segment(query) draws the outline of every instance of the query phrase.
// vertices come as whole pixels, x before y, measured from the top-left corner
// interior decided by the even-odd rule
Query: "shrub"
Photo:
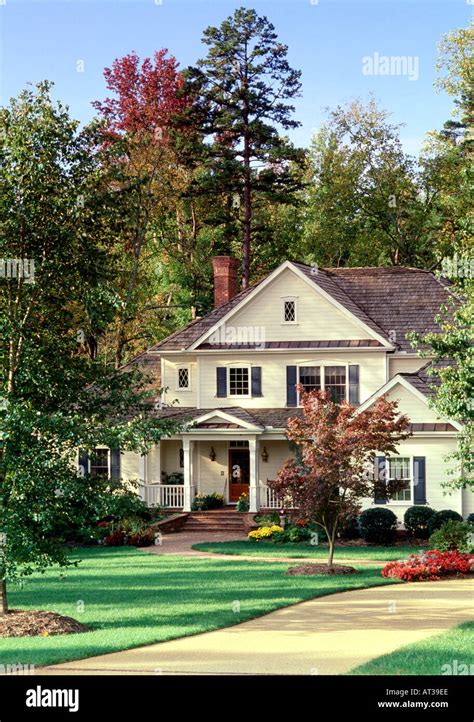
[[[202,511],[220,508],[223,506],[224,498],[223,496],[215,493],[208,495],[197,495],[194,499],[192,506],[192,510],[195,511],[201,510]]]
[[[411,555],[408,559],[404,560],[387,563],[382,570],[381,575],[386,578],[396,578],[406,581],[436,580],[443,576],[474,573],[474,557],[455,551],[442,552],[435,550],[431,550],[417,555]]]
[[[253,541],[259,541],[267,539],[271,539],[273,534],[283,532],[283,527],[276,525],[269,527],[261,527],[248,533],[248,538]]]
[[[429,521],[428,526],[430,535],[435,531],[441,527],[444,523],[451,520],[458,521],[463,521],[462,516],[456,512],[452,510],[443,510],[439,511],[436,511]]]
[[[449,520],[433,533],[430,538],[430,547],[441,552],[455,550],[466,553],[470,552],[474,550],[474,544],[472,540],[473,535],[472,525],[466,522],[461,522],[454,520]]]
[[[127,545],[140,547],[153,545],[155,538],[155,531],[149,527],[146,521],[137,516],[124,519],[117,524],[109,524],[109,532],[104,538],[103,543],[107,546],[118,546]]]
[[[404,525],[409,534],[417,538],[424,539],[428,538],[430,534],[429,527],[429,522],[430,520],[436,512],[428,506],[411,506],[406,511],[404,515]]]
[[[466,521],[469,523],[474,525],[474,512],[469,514]]]
[[[249,501],[248,494],[244,493],[242,493],[239,497],[238,502],[237,500],[236,510],[239,512],[248,512],[249,508]]]
[[[383,508],[373,508],[364,510],[359,518],[359,527],[360,533],[363,539],[370,543],[389,544],[393,542],[397,525],[397,517],[391,510]]]
[[[279,525],[280,521],[280,515],[276,512],[272,512],[265,514],[259,514],[254,516],[254,521],[260,526],[271,526],[276,524]]]
[[[354,516],[345,523],[341,528],[339,536],[344,539],[356,539],[360,537],[359,522],[357,516]],[[320,533],[318,530],[318,534]]]
[[[180,485],[184,484],[184,472],[174,472],[170,473],[162,472],[162,483],[168,485]]]
[[[107,501],[106,507],[104,510],[103,518],[112,517],[116,519],[121,519],[129,517],[139,517],[148,520],[151,518],[151,512],[144,501],[138,495],[134,490],[122,490],[118,493],[111,493]]]

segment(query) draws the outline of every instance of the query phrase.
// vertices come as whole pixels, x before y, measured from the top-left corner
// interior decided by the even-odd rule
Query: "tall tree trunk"
[[[250,154],[251,154],[250,143],[249,114],[248,98],[246,96],[248,85],[248,63],[246,56],[245,60],[243,84],[244,95],[243,114],[244,125],[243,138],[243,155],[244,173],[243,196],[244,210],[243,233],[243,251],[242,274],[242,286],[245,290],[249,285],[250,275],[250,257],[251,235],[252,208]],[[244,49],[247,56],[247,44]]]
[[[6,579],[4,578],[0,580],[0,615],[8,613],[8,603],[7,594]]]
[[[327,566],[332,568],[333,564],[333,559],[334,557],[335,545],[336,529],[334,528],[328,536],[329,552]]]

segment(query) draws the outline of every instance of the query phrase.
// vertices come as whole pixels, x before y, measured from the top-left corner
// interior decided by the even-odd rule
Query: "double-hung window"
[[[411,502],[412,498],[412,475],[411,470],[412,466],[410,457],[391,457],[386,460],[387,464],[387,477],[388,481],[405,481],[404,487],[393,495],[392,501],[399,502]]]
[[[329,392],[330,397],[334,402],[339,403],[347,398],[347,391],[346,366],[321,366],[300,366],[298,370],[298,383],[301,384],[306,392],[310,392],[316,390],[323,390]]]
[[[91,456],[90,461],[90,474],[98,477],[107,478],[109,477],[109,449],[105,448],[96,448]]]
[[[345,366],[326,366],[324,370],[324,387],[325,391],[329,392],[329,396],[332,401],[336,403],[340,403],[346,399],[346,370]]]
[[[229,396],[250,396],[250,372],[249,367],[229,367]]]

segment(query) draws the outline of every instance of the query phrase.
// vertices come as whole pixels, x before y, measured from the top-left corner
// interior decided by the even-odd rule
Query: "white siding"
[[[264,330],[266,341],[293,340],[297,339],[314,340],[348,339],[362,339],[373,338],[373,332],[366,330],[327,300],[318,291],[313,289],[290,269],[286,269],[251,300],[226,323],[226,327],[258,327]],[[297,324],[282,324],[282,301],[283,297],[295,297],[297,301]]]
[[[428,506],[436,510],[447,509],[452,509],[461,514],[463,513],[462,494],[460,490],[454,490],[450,493],[442,486],[443,482],[447,482],[452,478],[448,473],[448,469],[454,468],[453,462],[446,462],[445,457],[456,448],[456,438],[413,437],[398,445],[399,456],[424,456],[426,460],[426,497]],[[391,509],[402,522],[404,513],[408,507],[413,505],[412,502],[400,503],[390,503],[383,505],[375,505],[372,499],[364,499],[363,508],[376,508],[380,506]]]
[[[197,491],[201,494],[209,494],[213,493],[224,494],[227,501],[228,489],[228,441],[198,441],[194,444],[196,448],[195,478],[198,486]],[[213,461],[208,457],[212,446],[217,458]]]
[[[296,351],[288,354],[271,353],[243,352],[230,355],[207,355],[200,357],[200,380],[201,408],[210,408],[236,406],[247,408],[280,408],[286,406],[286,365],[316,365],[324,363],[328,365],[337,365],[349,363],[360,364],[360,401],[364,401],[378,390],[385,382],[385,355],[375,352],[351,353],[322,353]],[[219,365],[231,366],[236,365],[262,366],[262,397],[253,398],[237,397],[216,398],[216,368]]]
[[[431,408],[413,392],[400,384],[396,384],[387,395],[388,400],[397,400],[399,403],[399,408],[400,412],[407,415],[413,423],[433,423],[437,421],[446,421],[438,416],[435,411]]]
[[[197,390],[198,378],[196,360],[197,359],[184,355],[175,356],[171,359],[167,358],[163,358],[163,367],[162,388],[168,388],[165,398],[166,402],[169,404],[176,400],[180,406],[187,407],[196,407],[198,397]],[[187,391],[177,389],[177,374],[179,366],[187,366],[190,370],[191,389]]]
[[[268,480],[274,480],[278,472],[282,467],[285,461],[292,456],[290,451],[288,442],[284,441],[266,441],[260,440],[259,465],[258,471],[260,484],[266,485]],[[261,458],[261,454],[265,445],[268,455],[268,462],[263,462]]]
[[[133,452],[126,451],[121,454],[121,477],[125,480],[138,479],[140,474],[140,456]]]
[[[418,357],[416,358],[406,358],[389,355],[389,380],[399,373],[413,373],[417,371],[427,363],[427,359]]]

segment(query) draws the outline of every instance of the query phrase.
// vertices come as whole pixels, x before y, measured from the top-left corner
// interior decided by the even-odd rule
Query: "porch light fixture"
[[[265,446],[264,445],[261,456],[263,462],[268,462],[268,460],[269,456]]]
[[[211,447],[209,455],[209,459],[212,461],[215,461],[216,457],[216,455],[215,451],[213,447]]]

